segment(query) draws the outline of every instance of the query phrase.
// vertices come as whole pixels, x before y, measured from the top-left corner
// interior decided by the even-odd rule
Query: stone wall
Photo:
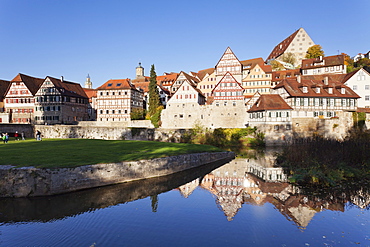
[[[205,153],[189,154],[156,159],[105,164],[90,165],[73,168],[64,168],[52,169],[28,167],[18,168],[10,166],[0,166],[0,197],[18,197],[39,196],[52,195],[108,185],[143,179],[148,178],[164,176],[207,164],[213,162],[222,160],[229,161],[235,157],[234,152],[219,152],[217,153]]]
[[[29,138],[34,138],[35,134],[34,136],[35,131],[34,126],[29,124],[0,124],[0,133],[8,133],[12,136],[17,130],[18,132],[19,133],[24,132],[26,139]]]

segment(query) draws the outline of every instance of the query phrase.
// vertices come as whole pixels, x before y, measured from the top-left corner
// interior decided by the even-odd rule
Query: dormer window
[[[316,93],[320,93],[320,87],[316,87]]]
[[[110,83],[106,86],[111,87],[112,85],[112,83]]]
[[[308,93],[308,88],[307,87],[303,87],[302,89],[303,93]]]
[[[328,93],[331,94],[333,93],[333,88],[328,88]]]
[[[345,94],[346,93],[345,88],[341,88],[341,94]]]

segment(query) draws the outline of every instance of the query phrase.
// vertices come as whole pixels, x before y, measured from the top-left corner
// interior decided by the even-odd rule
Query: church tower
[[[144,77],[144,69],[141,65],[141,62],[139,62],[139,66],[136,67],[136,79],[141,78],[139,77]]]
[[[85,88],[87,88],[92,89],[92,82],[91,82],[89,74],[88,73],[85,83]]]

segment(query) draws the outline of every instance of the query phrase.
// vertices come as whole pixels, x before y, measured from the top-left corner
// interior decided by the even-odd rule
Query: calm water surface
[[[238,158],[226,164],[217,163],[166,177],[94,189],[56,196],[40,198],[18,199],[0,199],[0,246],[227,246],[370,246],[370,212],[369,208],[370,198],[368,187],[355,184],[348,190],[336,190],[329,192],[310,192],[287,183],[285,173],[279,168],[273,167],[274,157],[267,151],[263,157],[256,159]]]

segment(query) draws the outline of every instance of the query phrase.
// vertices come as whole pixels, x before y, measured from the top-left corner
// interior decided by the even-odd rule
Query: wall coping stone
[[[202,153],[194,153],[147,160],[131,161],[114,163],[89,165],[70,168],[56,168],[52,169],[46,168],[24,167],[17,168],[10,165],[0,165],[0,197],[29,197],[54,195],[86,189],[150,178],[164,176],[172,174],[218,161],[227,160],[231,160],[235,158],[235,153],[224,151],[226,152]]]

